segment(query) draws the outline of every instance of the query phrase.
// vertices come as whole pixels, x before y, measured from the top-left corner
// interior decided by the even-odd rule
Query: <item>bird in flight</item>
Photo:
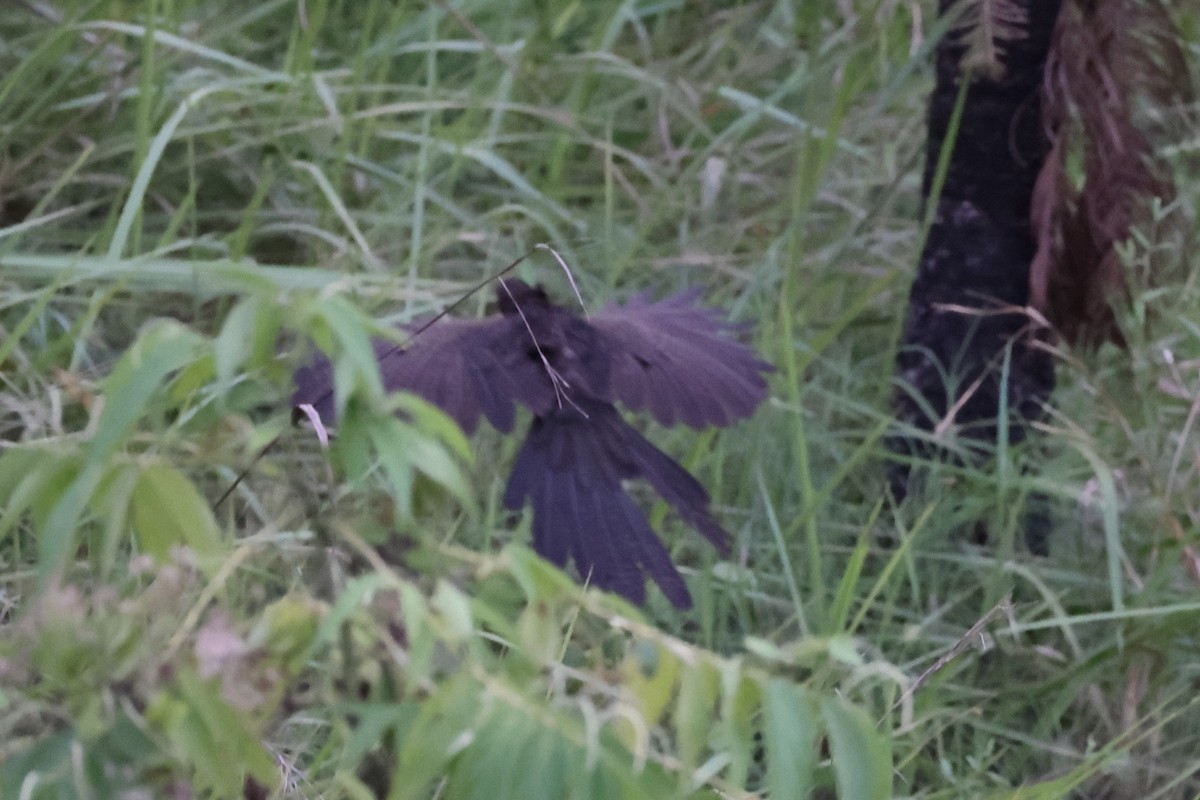
[[[731,336],[745,327],[726,321],[717,310],[697,305],[698,292],[690,291],[653,303],[644,294],[586,317],[551,302],[544,290],[513,278],[500,279],[496,290],[499,313],[478,320],[442,319],[422,331],[402,349],[385,340],[374,343],[386,391],[410,391],[442,409],[469,435],[483,416],[501,432],[512,432],[518,403],[530,409],[534,418],[514,463],[504,494],[504,505],[514,512],[531,503],[534,550],[561,568],[572,558],[583,579],[641,605],[648,575],[677,607],[690,608],[691,598],[684,581],[642,511],[625,490],[625,481],[644,480],[680,516],[723,553],[728,553],[729,535],[711,515],[708,492],[687,470],[625,422],[615,403],[633,411],[647,411],[662,425],[726,426],[751,415],[766,397],[765,374],[774,369]],[[320,358],[296,371],[293,407],[308,404],[327,422],[334,415],[329,361]]]

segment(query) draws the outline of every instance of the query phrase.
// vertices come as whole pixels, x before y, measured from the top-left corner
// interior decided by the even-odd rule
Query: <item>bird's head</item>
[[[499,280],[496,289],[497,302],[500,313],[506,316],[511,316],[517,314],[517,309],[546,308],[551,305],[549,298],[542,286],[531,286],[518,278],[504,278]]]

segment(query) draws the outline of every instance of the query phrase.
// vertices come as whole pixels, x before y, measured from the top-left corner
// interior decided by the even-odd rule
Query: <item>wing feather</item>
[[[504,495],[504,505],[514,511],[529,501],[533,509],[532,530],[535,550],[560,567],[571,557],[580,575],[599,588],[615,592],[638,604],[644,601],[645,579],[651,577],[674,604],[684,609],[691,606],[691,596],[670,555],[624,487],[624,480],[646,480],[686,522],[690,524],[725,553],[728,549],[728,536],[708,511],[709,496],[701,484],[681,466],[626,424],[615,407],[602,401],[585,400],[579,408],[568,407],[536,419],[516,458]]]
[[[525,356],[520,344],[528,335],[519,319],[497,316],[477,320],[442,319],[422,331],[405,347],[398,347],[392,342],[377,339],[373,344],[384,387],[389,392],[410,391],[442,409],[469,434],[477,428],[481,415],[502,432],[512,431],[517,401],[537,411],[551,405],[555,392],[542,364]],[[323,419],[332,420],[334,405],[331,391],[332,371],[328,360],[319,356],[296,371],[293,406],[311,402]]]
[[[668,426],[681,423],[697,429],[710,425],[723,426],[750,415],[767,395],[764,374],[774,369],[756,356],[751,348],[730,337],[743,327],[726,321],[717,310],[696,305],[697,292],[688,292],[655,303],[642,296],[635,297],[625,306],[614,306],[592,316],[590,322],[602,339],[601,348],[609,354],[610,371],[605,399],[620,402],[633,411],[647,410],[661,423]]]

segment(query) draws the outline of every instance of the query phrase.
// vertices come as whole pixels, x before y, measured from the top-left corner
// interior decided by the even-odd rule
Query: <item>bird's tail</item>
[[[728,535],[710,515],[706,490],[682,466],[660,451],[625,422],[611,405],[591,402],[586,408],[566,408],[535,420],[514,464],[504,497],[505,506],[516,511],[529,499],[534,513],[532,528],[535,550],[560,567],[571,557],[580,573],[598,587],[619,593],[637,604],[643,602],[645,576],[652,577],[675,606],[690,607],[691,597],[670,556],[641,511],[625,491],[623,480],[644,479],[660,493],[666,502],[724,553],[728,548]]]

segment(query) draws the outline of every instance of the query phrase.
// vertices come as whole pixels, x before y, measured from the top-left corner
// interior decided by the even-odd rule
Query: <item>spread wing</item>
[[[562,567],[572,557],[581,576],[600,588],[613,591],[636,603],[643,603],[646,577],[652,578],[675,605],[684,609],[692,604],[687,587],[643,513],[624,490],[622,480],[643,479],[650,483],[677,512],[724,552],[727,548],[727,534],[709,514],[707,493],[693,476],[629,427],[611,404],[587,400],[580,407],[565,408],[536,419],[516,459],[504,496],[505,507],[517,511],[528,498],[533,508],[533,544],[539,555]]]
[[[468,433],[474,432],[481,415],[502,432],[512,431],[515,415],[514,402],[520,402],[539,412],[554,402],[554,388],[541,362],[528,356],[521,343],[530,339],[523,323],[517,318],[495,316],[479,320],[441,319],[415,336],[406,348],[397,348],[393,342],[377,341],[373,344],[386,391],[410,391],[442,409]],[[296,372],[293,406],[311,402],[324,420],[333,420],[332,372],[328,359],[318,358]]]
[[[688,292],[657,302],[648,302],[644,296],[635,297],[627,305],[611,307],[592,316],[589,322],[600,335],[603,349],[609,354],[609,378],[606,399],[619,401],[633,411],[648,410],[660,423],[669,426],[681,423],[697,429],[710,425],[724,426],[752,414],[766,396],[765,374],[774,368],[757,357],[752,349],[730,337],[742,327],[726,321],[717,310],[696,305],[697,292]]]
[[[443,319],[414,337],[408,349],[383,360],[380,364],[384,387],[387,391],[410,391],[442,409],[468,433],[474,432],[481,414],[500,431],[510,432],[514,423],[514,401],[536,404],[546,379],[536,371],[535,364],[527,359],[513,357],[512,337],[521,335],[510,318],[494,317],[478,321]]]

